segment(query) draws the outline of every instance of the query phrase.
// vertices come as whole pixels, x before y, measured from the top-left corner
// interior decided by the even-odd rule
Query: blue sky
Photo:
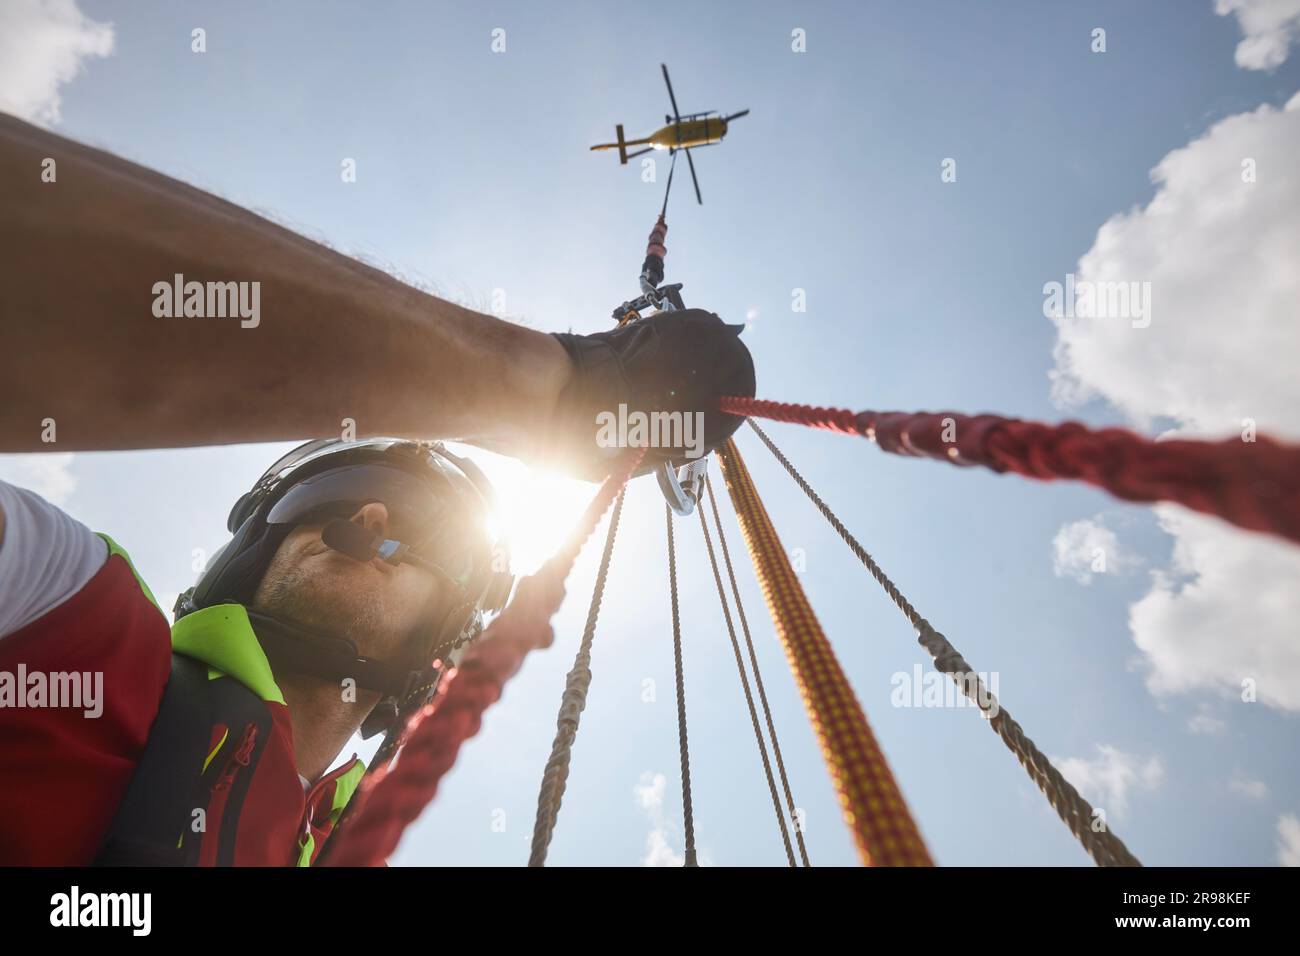
[[[1300,86],[1296,59],[1255,70],[1234,62],[1241,26],[1206,3],[634,4],[422,4],[82,3],[86,18],[112,25],[113,48],[63,85],[55,129],[185,180],[485,310],[501,289],[509,316],[543,330],[597,331],[630,295],[664,185],[588,148],[624,122],[631,137],[660,126],[667,103],[657,64],[667,61],[683,111],[752,109],[721,144],[695,154],[705,205],[695,207],[681,178],[668,213],[668,280],[684,282],[686,302],[748,324],[761,397],[859,408],[988,410],[1035,419],[1205,427],[1173,400],[1143,406],[1095,366],[1073,368],[1097,397],[1067,409],[1052,397],[1060,330],[1043,312],[1043,284],[1077,271],[1110,217],[1130,213],[1118,242],[1136,241],[1158,189],[1149,171],[1223,120],[1267,106],[1271,124]],[[1207,572],[1174,559],[1192,533],[1084,487],[1050,486],[886,456],[863,441],[772,424],[768,430],[915,604],[982,671],[996,671],[1001,702],[1092,800],[1138,857],[1151,864],[1276,864],[1283,818],[1300,814],[1300,737],[1291,690],[1247,705],[1229,687],[1245,672],[1207,658],[1196,674],[1175,676],[1169,633],[1147,632],[1135,605]],[[939,863],[1083,865],[1089,861],[1005,748],[972,709],[891,707],[891,675],[929,661],[899,614],[750,433],[738,439],[786,545],[807,556],[802,579]],[[661,499],[646,479],[632,486],[593,657],[594,681],[549,862],[629,866],[682,849]],[[396,864],[518,864],[526,861],[536,795],[564,679],[583,624],[598,548],[593,544],[573,577],[553,648],[530,659],[395,856]],[[173,595],[192,583],[192,551],[221,545],[227,508],[283,446],[82,454],[53,465],[0,457],[5,477],[53,482],[67,511],[123,543],[157,592]],[[702,857],[718,865],[782,865],[783,851],[695,519],[678,524],[696,834]],[[731,519],[730,539],[813,865],[853,864],[856,854]],[[508,491],[532,561],[581,509],[591,486],[531,475],[518,464],[480,454]],[[1077,578],[1054,570],[1054,542],[1063,527],[1083,520],[1110,533],[1111,572]],[[1196,646],[1297,637],[1280,612],[1263,617],[1269,635],[1241,625],[1271,593],[1231,592],[1242,610]],[[1203,332],[1191,306],[1160,318],[1177,339]],[[1232,532],[1231,546],[1281,568],[1271,545]],[[1149,357],[1152,378],[1192,375],[1158,347]],[[342,158],[357,159],[357,183],[339,181]],[[207,30],[207,53],[190,52],[191,28]],[[940,162],[956,159],[957,182],[940,182]],[[1106,29],[1107,51],[1090,51],[1093,28]],[[792,29],[806,30],[807,52],[791,52]],[[791,311],[792,289],[806,290],[807,312]],[[505,29],[506,52],[491,52],[491,30]],[[1249,391],[1246,369],[1223,388]]]

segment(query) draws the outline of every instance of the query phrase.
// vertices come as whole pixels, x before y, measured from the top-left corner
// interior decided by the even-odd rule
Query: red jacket
[[[0,865],[85,866],[95,861],[150,734],[170,674],[173,650],[208,664],[208,679],[237,681],[257,694],[269,715],[264,742],[252,724],[230,727],[214,717],[198,806],[204,809],[202,830],[176,834],[199,865],[309,865],[358,784],[364,769],[356,757],[304,790],[296,769],[289,712],[242,606],[224,604],[183,617],[173,630],[122,550],[106,536],[111,553],[103,568],[75,595],[0,643]],[[102,714],[90,718],[83,708],[22,705],[34,702],[31,692],[44,675],[69,672],[102,674]],[[27,675],[27,687],[15,687],[20,673]]]

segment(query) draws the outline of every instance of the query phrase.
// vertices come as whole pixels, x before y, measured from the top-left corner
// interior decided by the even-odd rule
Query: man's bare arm
[[[0,395],[0,451],[189,446],[338,435],[343,419],[354,419],[358,435],[463,438],[522,457],[532,457],[572,369],[568,356],[553,338],[434,298],[209,194],[129,162],[0,114]],[[155,283],[172,284],[177,273],[187,282],[260,282],[260,315],[255,328],[234,317],[155,317]],[[57,182],[42,182],[42,162],[47,156],[57,162]],[[58,444],[41,443],[45,419],[54,419]]]

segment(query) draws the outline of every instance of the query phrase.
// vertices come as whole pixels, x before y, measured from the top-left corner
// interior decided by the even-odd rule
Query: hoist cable
[[[703,508],[697,507],[700,523],[733,651],[756,742],[758,747],[781,836],[790,867],[797,866],[780,800],[778,795],[765,741],[763,737],[748,678],[744,666],[740,649]]]
[[[746,643],[748,654],[782,786],[803,865],[810,866],[804,839],[802,823],[791,790],[779,742],[758,663],[750,630],[744,610],[719,511],[709,477],[705,474],[705,486],[738,615]]]
[[[619,494],[613,509],[581,641],[573,664],[567,676],[557,719],[557,732],[543,773],[534,828],[529,866],[544,866],[567,783],[573,747],[592,678],[590,667],[592,648],[625,495],[625,490]]]
[[[1105,866],[1136,866],[1140,864],[1118,837],[1108,830],[1093,832],[1097,821],[1093,808],[1060,773],[1004,708],[954,646],[917,611],[870,555],[761,428],[751,419],[749,425],[844,541],[914,628],[919,642],[932,657],[937,668],[951,678],[956,685],[988,718],[990,726],[1017,758],[1063,821],[1097,864]]]
[[[666,211],[673,178],[673,174],[677,157],[677,151],[674,151],[671,158],[669,175],[667,181],[660,217],[661,220],[666,217]]]
[[[733,439],[726,440],[720,455],[724,478],[768,607],[806,708],[862,862],[867,865],[901,866],[932,865],[929,853],[866,718],[800,584]]]
[[[674,519],[670,506],[665,505],[667,528],[667,546],[674,653],[679,749],[683,799],[685,854],[684,865],[690,867],[698,866],[694,832],[692,796],[691,792],[683,662],[673,525]]]

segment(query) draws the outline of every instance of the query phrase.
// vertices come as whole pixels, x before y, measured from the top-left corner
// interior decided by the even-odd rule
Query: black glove
[[[706,454],[732,435],[744,419],[715,410],[719,396],[755,396],[755,372],[749,351],[738,337],[744,326],[725,324],[717,315],[697,309],[659,313],[609,331],[589,335],[555,334],[574,362],[574,375],[560,396],[552,431],[552,462],[589,480],[601,480],[629,444],[638,444],[634,430],[639,414],[643,423],[655,423],[652,412],[675,412],[676,428],[669,429],[670,419],[658,418],[659,428],[648,428],[647,439],[663,441],[659,447],[650,446],[636,474],[645,474],[667,459],[677,465]],[[633,426],[619,430],[620,422]]]

